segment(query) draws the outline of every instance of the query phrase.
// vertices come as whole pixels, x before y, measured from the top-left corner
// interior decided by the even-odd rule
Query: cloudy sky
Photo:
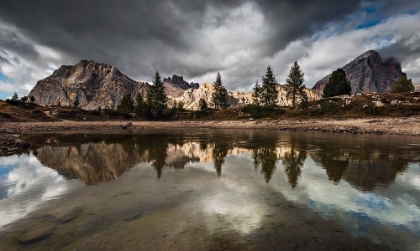
[[[359,0],[338,1],[334,0],[147,0],[136,1],[92,0],[77,1],[73,0],[60,1],[52,0],[0,0],[0,98],[10,97],[15,90],[20,96],[28,94],[37,81],[46,77],[63,64],[72,65],[84,59],[111,64],[136,80],[151,81],[156,69],[165,77],[174,74],[183,75],[185,80],[202,83],[214,81],[217,71],[221,72],[224,83],[228,89],[248,91],[265,72],[267,66],[271,65],[279,83],[284,83],[292,63],[297,60],[305,73],[306,87],[311,87],[320,79],[369,49],[379,50],[383,58],[394,57],[401,61],[403,69],[414,82],[420,82],[420,0],[383,0],[379,1]]]

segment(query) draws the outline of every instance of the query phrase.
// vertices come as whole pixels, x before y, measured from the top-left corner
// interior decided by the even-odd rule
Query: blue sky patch
[[[381,20],[374,20],[376,21],[372,21],[366,22],[357,26],[357,29],[366,29],[377,25],[381,23]]]
[[[8,82],[8,78],[0,71],[0,81],[7,82]]]
[[[372,6],[368,6],[364,8],[364,11],[368,14],[375,12],[378,10],[376,7]]]

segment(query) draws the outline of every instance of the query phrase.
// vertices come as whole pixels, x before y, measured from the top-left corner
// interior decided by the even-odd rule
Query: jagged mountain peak
[[[190,88],[194,89],[198,89],[199,88],[199,84],[197,83],[192,83],[194,82],[188,83],[188,82],[184,80],[183,76],[173,75],[172,77],[164,78],[163,82],[166,83],[171,84],[180,88],[184,90],[190,89]]]
[[[34,96],[37,103],[44,106],[53,105],[73,105],[77,97],[79,101],[79,107],[90,110],[95,109],[99,107],[109,109],[115,109],[118,105],[124,95],[129,94],[134,96],[138,93],[145,96],[149,86],[145,83],[138,82],[121,73],[116,67],[103,63],[97,63],[93,61],[82,60],[73,66],[62,66],[58,69],[50,76],[37,82],[36,86],[32,90],[29,95]]]
[[[401,68],[401,64],[394,59],[383,62],[379,53],[374,50],[368,50],[360,55],[344,66],[342,68],[346,73],[347,78],[351,84],[353,94],[358,93],[367,93],[374,92],[381,93],[389,91],[393,83],[399,78],[406,75]],[[322,92],[331,75],[331,74],[318,81],[312,89]]]

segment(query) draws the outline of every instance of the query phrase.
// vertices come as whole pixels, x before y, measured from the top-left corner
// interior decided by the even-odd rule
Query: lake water
[[[28,154],[0,157],[0,250],[420,250],[420,139],[416,137],[400,137],[243,130],[147,130],[65,134],[29,135],[25,136],[37,146]]]

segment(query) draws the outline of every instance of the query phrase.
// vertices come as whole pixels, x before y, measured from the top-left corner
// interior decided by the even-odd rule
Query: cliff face
[[[138,82],[130,78],[123,74],[116,68],[107,64],[97,63],[90,61],[83,60],[74,66],[62,66],[50,76],[44,79],[39,81],[28,96],[34,96],[37,104],[45,106],[48,105],[55,105],[59,104],[65,106],[73,105],[74,101],[78,97],[81,108],[88,110],[93,110],[101,106],[100,108],[115,109],[121,101],[124,95],[131,94],[133,98],[139,93],[145,96],[149,86],[145,83]]]
[[[402,72],[401,65],[397,62],[390,60],[383,62],[378,52],[371,50],[364,53],[349,63],[342,67],[346,73],[347,79],[351,82],[352,94],[359,93],[367,93],[374,92],[381,93],[390,91],[392,84],[399,78],[407,75]],[[316,83],[312,89],[322,92],[331,75],[329,75]]]
[[[166,83],[182,89],[185,90],[192,88],[193,89],[197,89],[199,88],[199,84],[197,83],[192,83],[194,82],[189,83],[185,81],[184,82],[183,76],[181,76],[173,75],[172,77],[164,78],[163,83]]]
[[[82,60],[82,61],[73,66],[62,66],[50,76],[38,82],[28,96],[34,96],[37,104],[44,106],[58,105],[67,106],[73,106],[77,96],[79,103],[79,107],[86,110],[106,109],[116,109],[125,95],[130,94],[133,100],[139,94],[146,98],[150,85],[144,82],[138,82],[128,77],[111,65]],[[214,90],[213,85],[207,83],[200,85],[196,83],[189,83],[185,81],[182,76],[175,75],[163,80],[166,94],[168,98],[168,106],[170,107],[175,103],[184,102],[184,108],[194,110],[199,109],[199,99],[204,98],[210,105],[212,94]],[[252,103],[252,93],[246,93],[239,91],[228,91],[228,101],[229,107],[234,107]],[[287,106],[291,105],[291,100],[286,97],[286,88],[282,85],[278,85],[279,95],[278,104],[282,106]],[[321,96],[315,91],[306,89],[309,100],[317,100]]]
[[[213,85],[208,83],[204,83],[197,89],[190,89],[184,92],[182,96],[173,98],[177,103],[182,102],[184,103],[184,108],[194,110],[199,110],[199,101],[202,97],[209,104],[211,104],[212,94],[214,91]],[[246,93],[242,91],[228,91],[228,103],[229,107],[234,107],[241,106],[253,103],[252,93]],[[277,104],[281,106],[292,106],[292,99],[287,97],[287,88],[283,85],[277,85],[277,89],[279,93]],[[308,97],[308,100],[311,101],[317,100],[321,98],[321,95],[317,91],[306,89],[305,91]]]

